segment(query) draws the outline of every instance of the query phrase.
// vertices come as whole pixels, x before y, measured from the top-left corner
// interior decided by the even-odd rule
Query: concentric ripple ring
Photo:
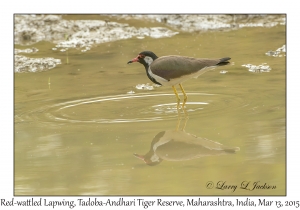
[[[122,123],[139,122],[156,121],[174,119],[178,117],[176,103],[156,103],[163,101],[159,100],[147,100],[150,97],[164,97],[168,96],[173,98],[174,94],[170,93],[157,93],[153,94],[145,93],[138,93],[136,94],[128,94],[105,96],[74,100],[64,102],[45,106],[18,115],[17,118],[23,121],[53,122],[70,123]],[[189,101],[187,104],[187,109],[188,113],[201,111],[206,106],[210,104],[211,99],[204,101]],[[215,94],[197,93],[188,93],[189,96],[194,97],[196,96],[207,97],[215,96]],[[147,101],[136,103],[132,99],[145,98]],[[117,106],[112,106],[107,102],[118,102]],[[217,103],[220,110],[224,105],[218,105],[221,103]],[[233,96],[226,96],[232,100]],[[171,102],[168,99],[166,101]]]

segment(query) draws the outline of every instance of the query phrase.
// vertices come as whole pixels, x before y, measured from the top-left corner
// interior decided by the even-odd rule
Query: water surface
[[[272,27],[255,27],[224,31],[190,32],[181,32],[175,36],[156,39],[148,37],[141,39],[134,38],[99,44],[84,52],[77,49],[69,49],[68,53],[52,50],[55,44],[43,41],[28,46],[39,49],[38,53],[25,55],[31,57],[50,57],[61,59],[62,63],[47,71],[14,74],[15,119],[14,140],[15,162],[15,195],[284,195],[286,191],[286,126],[285,116],[286,78],[286,56],[278,57],[265,55],[270,50],[275,50],[283,46],[286,40],[284,24]],[[174,158],[166,158],[155,166],[149,166],[132,154],[145,155],[152,146],[152,141],[159,133],[175,129],[178,125],[178,114],[176,108],[176,99],[171,87],[155,87],[151,90],[135,88],[140,84],[153,85],[147,77],[143,66],[137,63],[129,65],[125,64],[143,50],[151,50],[159,56],[171,54],[208,58],[231,57],[231,65],[220,67],[183,84],[189,98],[186,109],[188,114],[187,120],[181,112],[180,130],[183,126],[185,134],[214,141],[229,147],[237,147],[241,149],[233,154],[201,156],[193,155],[198,152],[186,147],[171,146],[167,150]],[[276,189],[262,189],[248,190],[239,188],[246,181],[252,186],[256,181],[261,185],[276,186]],[[244,64],[261,65],[269,65],[272,69],[268,72],[256,71],[249,71]],[[161,26],[163,23],[145,22],[131,19],[128,23],[143,26]],[[230,189],[220,189],[222,184],[239,186],[234,192]],[[15,48],[24,49],[29,47],[16,44]],[[215,185],[211,190],[207,185],[211,182]],[[95,19],[105,19],[100,16],[90,16]],[[79,19],[84,17],[73,16],[67,18]]]

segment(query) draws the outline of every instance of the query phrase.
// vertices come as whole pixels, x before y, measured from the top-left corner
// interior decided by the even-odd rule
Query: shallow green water
[[[32,45],[40,50],[31,57],[53,57],[62,59],[62,64],[51,70],[37,73],[15,73],[14,85],[15,89],[15,124],[14,131],[15,195],[284,195],[286,190],[285,166],[286,162],[285,114],[286,80],[286,57],[270,57],[264,54],[270,50],[275,50],[285,44],[285,26],[277,26],[272,28],[245,28],[232,31],[197,33],[180,33],[174,37],[157,39],[149,38],[124,40],[101,44],[84,53],[74,49],[68,50],[68,63],[66,53],[50,50],[54,45],[45,41]],[[184,153],[182,147],[167,148],[177,161],[165,160],[155,166],[148,166],[142,161],[134,157],[133,153],[146,154],[151,146],[152,139],[162,131],[174,130],[177,125],[176,99],[170,87],[156,87],[152,90],[139,90],[134,87],[139,84],[151,83],[147,77],[143,66],[139,64],[126,65],[127,61],[133,58],[142,50],[151,50],[159,56],[175,54],[197,57],[231,57],[231,65],[217,68],[195,79],[187,81],[183,85],[189,97],[187,107],[189,118],[186,123],[185,132],[201,138],[206,138],[230,147],[239,147],[240,151],[233,154],[192,158]],[[265,62],[273,69],[269,72],[255,73],[242,66],[249,63],[259,65]],[[276,186],[276,189],[258,189],[250,190],[238,188],[244,184],[249,182],[249,189],[256,181],[260,185]],[[215,189],[230,185],[237,185],[238,189]],[[215,183],[212,189],[206,186],[211,182]],[[220,70],[227,70],[227,74],[220,74]],[[185,126],[182,118],[180,126]],[[21,49],[27,47],[15,46]],[[136,20],[137,25],[142,23]],[[130,90],[136,93],[129,94]]]

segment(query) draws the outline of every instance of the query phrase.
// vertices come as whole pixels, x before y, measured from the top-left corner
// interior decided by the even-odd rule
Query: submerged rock
[[[118,19],[141,19],[159,22],[176,29],[188,32],[201,31],[213,30],[228,29],[234,29],[246,27],[272,27],[278,25],[285,25],[286,19],[286,15],[266,15],[268,14],[260,15],[254,15],[256,14],[248,15],[243,15],[239,14],[233,15],[204,15],[190,14],[186,15],[182,14],[172,15],[111,15]]]
[[[248,64],[241,65],[243,66],[247,68],[248,68],[249,71],[252,72],[258,73],[263,72],[270,72],[271,69],[269,65],[265,65],[267,64],[265,63],[262,64],[257,66],[258,65]]]
[[[55,65],[61,64],[61,60],[48,57],[44,58],[30,58],[25,56],[19,55],[15,55],[14,64],[14,66],[15,72],[19,73],[24,72],[32,72],[45,71],[53,68],[57,66]]]
[[[175,35],[178,33],[162,27],[140,28],[131,27],[127,24],[124,24],[99,20],[64,20],[61,15],[15,15],[14,24],[14,44],[29,45],[42,41],[47,41],[56,44],[52,49],[52,50],[64,52],[71,48],[76,48],[84,52],[90,50],[93,45],[113,41],[135,37],[143,37],[148,36],[153,38],[170,37]],[[35,48],[23,50],[15,49],[15,72],[31,72],[42,71],[53,68],[62,62],[59,59],[49,58],[30,58],[23,56],[18,56],[19,53],[30,53],[39,51]]]
[[[287,56],[285,55],[286,51],[286,47],[284,44],[283,46],[274,51],[271,51],[271,50],[266,53],[265,54],[269,56],[278,57]]]
[[[136,87],[135,88],[139,90],[153,90],[155,86],[156,87],[160,87],[160,85],[156,85],[156,84],[151,85],[148,83],[146,84],[140,84],[136,85]]]
[[[33,47],[32,48],[22,49],[24,50],[19,49],[15,49],[14,52],[15,55],[21,53],[35,53],[39,51],[37,48]]]
[[[128,39],[134,37],[141,39],[148,37],[157,38],[173,36],[180,33],[164,27],[143,27],[137,28],[124,23],[113,22],[106,20],[64,20],[61,15],[14,15],[14,44],[29,45],[42,41],[46,41],[54,43],[52,50],[63,52],[71,48],[75,48],[83,52],[90,50],[94,45],[124,39]],[[210,30],[233,29],[244,27],[271,27],[280,24],[285,24],[286,15],[192,15],[187,15],[109,15],[115,19],[144,19],[147,21],[155,21],[167,26],[167,27],[189,32]],[[15,72],[22,72],[27,71],[31,72],[42,71],[53,68],[60,63],[60,59],[48,58],[29,58],[17,54],[22,53],[33,53],[39,51],[35,48],[29,48],[24,50],[15,49]],[[285,44],[284,47],[280,48],[275,51],[270,51],[265,54],[280,57],[282,52],[285,52]]]
[[[221,69],[220,74],[225,74],[229,71],[223,70],[222,70]]]
[[[153,38],[170,37],[179,33],[162,27],[142,28],[138,28],[132,27],[127,24],[124,24],[99,20],[64,20],[60,15],[15,15],[15,44],[29,45],[43,40],[55,43],[57,48],[79,48],[85,52],[93,46],[91,45],[135,37],[141,37],[148,36]]]

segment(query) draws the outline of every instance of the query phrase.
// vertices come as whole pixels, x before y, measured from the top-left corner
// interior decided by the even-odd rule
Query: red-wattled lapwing
[[[177,110],[179,107],[180,99],[176,90],[175,85],[178,84],[184,96],[184,100],[182,106],[183,109],[187,100],[187,96],[182,86],[182,82],[183,82],[191,78],[196,78],[209,70],[214,69],[210,67],[222,66],[229,64],[229,60],[232,58],[226,57],[218,59],[196,58],[181,56],[173,55],[158,57],[151,51],[143,51],[135,58],[129,61],[128,63],[138,62],[144,65],[148,78],[153,82],[159,85],[172,86],[172,87],[177,98]]]
[[[183,161],[188,160],[210,156],[215,156],[219,155],[232,154],[240,150],[240,147],[229,147],[205,138],[195,136],[195,135],[182,131],[166,130],[168,131],[163,131],[157,134],[152,141],[150,149],[145,155],[134,154],[134,156],[138,158],[143,160],[147,165],[152,166],[156,165],[160,163],[164,160],[171,161]]]

